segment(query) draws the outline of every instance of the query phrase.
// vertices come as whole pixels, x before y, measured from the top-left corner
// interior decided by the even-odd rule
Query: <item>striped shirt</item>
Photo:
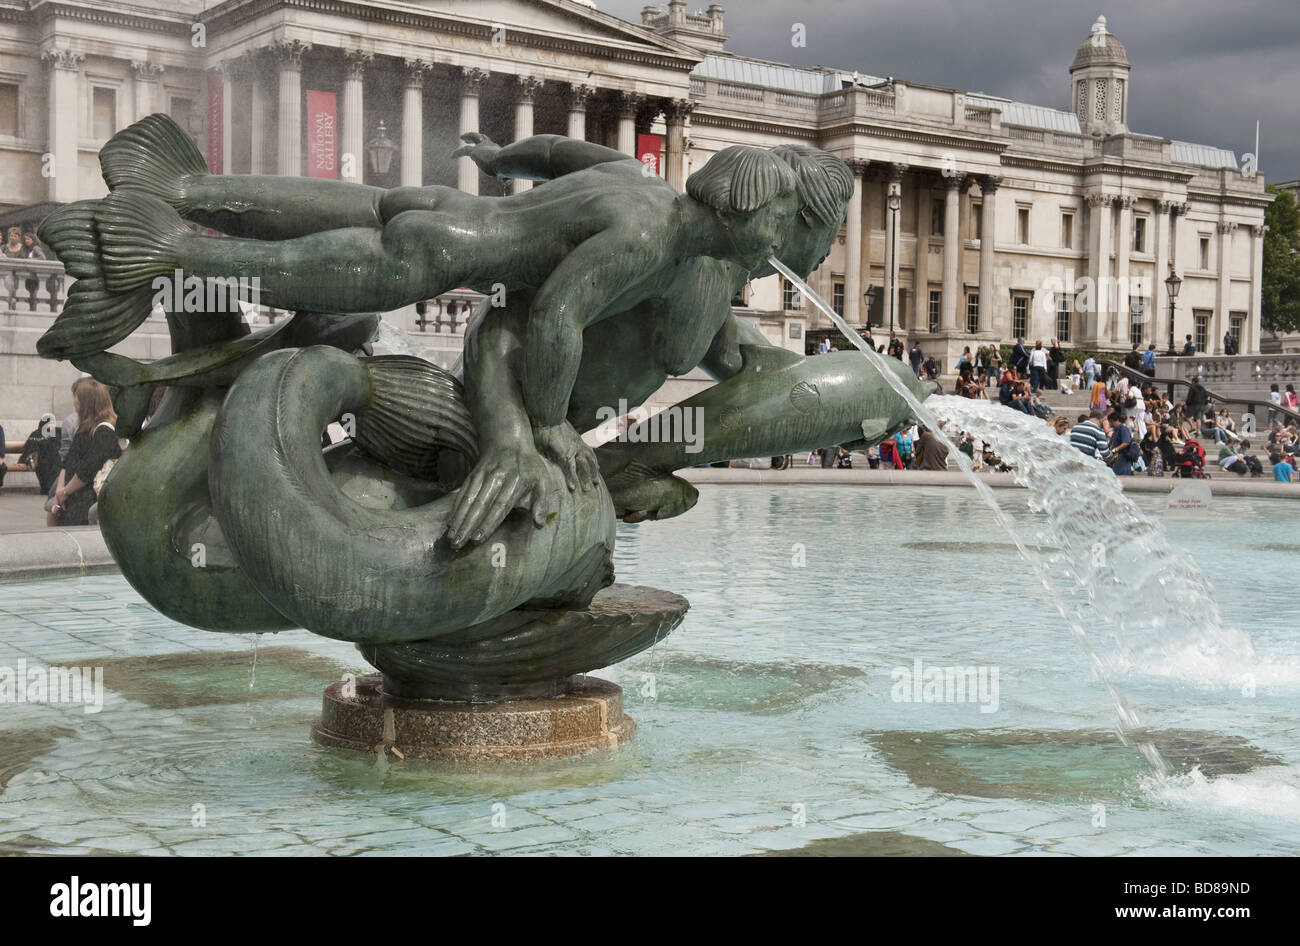
[[[1089,420],[1077,424],[1070,430],[1070,444],[1088,457],[1095,457],[1107,462],[1113,456],[1109,447],[1107,436],[1101,427]]]

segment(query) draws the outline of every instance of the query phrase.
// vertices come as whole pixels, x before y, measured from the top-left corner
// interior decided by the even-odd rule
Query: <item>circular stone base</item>
[[[555,697],[483,703],[402,699],[384,695],[381,675],[374,674],[355,679],[355,696],[343,696],[344,682],[336,682],[324,690],[322,715],[312,723],[312,740],[323,746],[369,752],[388,752],[401,757],[443,761],[529,761],[574,755],[597,749],[614,748],[631,740],[636,724],[623,713],[621,687],[598,678],[575,677],[566,693]]]

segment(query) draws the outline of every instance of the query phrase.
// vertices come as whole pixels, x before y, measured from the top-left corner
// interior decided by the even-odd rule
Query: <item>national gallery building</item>
[[[1170,302],[1164,281],[1172,266],[1182,279],[1172,329],[1179,345],[1191,333],[1200,352],[1222,353],[1225,333],[1237,336],[1242,354],[1259,351],[1263,212],[1270,198],[1251,158],[1218,147],[1171,140],[1129,129],[1131,60],[1104,20],[1064,26],[1083,41],[1063,36],[1060,87],[1042,105],[901,79],[767,62],[727,48],[723,7],[690,12],[681,0],[643,10],[640,22],[627,22],[576,0],[234,0],[159,4],[69,0],[0,0],[0,222],[31,227],[55,204],[104,195],[96,151],[117,131],[150,112],[165,111],[191,132],[214,173],[323,176],[384,186],[443,184],[483,195],[532,186],[486,178],[468,158],[451,159],[461,133],[479,130],[501,144],[541,132],[581,137],[637,155],[680,190],[689,174],[725,146],[801,142],[829,150],[850,164],[857,184],[843,233],[811,282],[852,324],[892,328],[951,365],[965,344],[1056,337],[1067,347],[1126,349],[1134,342],[1168,347]],[[773,341],[798,350],[830,325],[775,276],[753,283],[734,301]],[[402,316],[411,330],[446,336],[454,350],[473,294],[430,300]]]

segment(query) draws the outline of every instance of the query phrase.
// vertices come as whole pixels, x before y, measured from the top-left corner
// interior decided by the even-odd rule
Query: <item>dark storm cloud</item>
[[[1129,125],[1132,130],[1231,149],[1239,156],[1254,149],[1255,119],[1261,119],[1261,168],[1271,182],[1300,178],[1300,15],[1295,0],[1245,0],[1231,5],[1207,0],[1148,0],[1091,7],[1063,0],[988,0],[960,3],[943,0],[732,0],[726,7],[727,48],[734,53],[802,65],[824,65],[921,83],[977,91],[1059,108],[1069,108],[1068,66],[1099,12],[1107,15],[1108,27],[1125,45],[1132,63]],[[598,0],[599,9],[639,23],[641,0]],[[792,24],[806,25],[807,48],[791,46]],[[704,9],[708,0],[688,3],[688,9]]]

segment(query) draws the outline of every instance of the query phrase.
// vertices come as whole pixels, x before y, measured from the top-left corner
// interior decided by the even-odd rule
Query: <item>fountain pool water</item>
[[[693,601],[684,625],[657,647],[600,674],[621,684],[639,736],[625,749],[525,768],[452,770],[406,761],[333,753],[305,737],[323,682],[367,669],[352,647],[297,631],[262,638],[253,691],[251,641],[184,628],[154,613],[116,574],[0,585],[0,665],[103,666],[106,692],[102,713],[65,705],[7,704],[0,713],[0,849],[177,853],[753,853],[841,837],[839,850],[866,852],[1300,854],[1300,650],[1300,606],[1286,577],[1300,540],[1281,503],[1219,498],[1204,516],[1166,521],[1170,542],[1204,568],[1225,621],[1250,628],[1255,641],[1255,687],[1248,692],[1233,675],[1217,680],[1197,666],[1115,666],[1113,673],[1173,771],[1168,781],[1153,780],[1140,757],[1117,742],[1109,696],[1079,656],[1062,618],[991,514],[965,488],[705,486],[697,509],[677,520],[620,527],[616,565],[620,580],[672,587]],[[915,701],[898,677],[922,667],[997,670],[997,710],[983,713],[978,702]],[[1046,513],[1027,510],[1024,491],[1007,491],[1004,505],[1021,534],[1036,535],[1049,525]],[[1145,515],[1162,518],[1165,497],[1135,496]]]

